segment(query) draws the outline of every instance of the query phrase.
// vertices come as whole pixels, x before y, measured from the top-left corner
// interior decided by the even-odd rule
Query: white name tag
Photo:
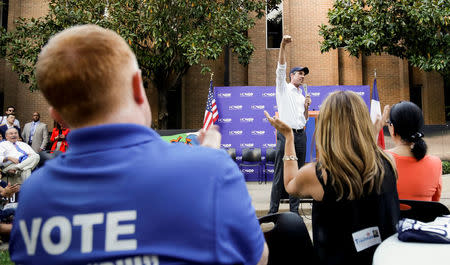
[[[356,250],[359,252],[370,247],[381,243],[381,239],[378,227],[377,226],[373,227],[372,227],[361,230],[352,234],[353,239]]]

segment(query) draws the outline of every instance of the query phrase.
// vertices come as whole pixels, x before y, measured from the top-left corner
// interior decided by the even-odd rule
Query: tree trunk
[[[168,102],[167,97],[167,93],[168,89],[165,87],[158,87],[159,106],[158,119],[158,128],[161,129],[167,129],[168,121],[168,115],[167,104]]]

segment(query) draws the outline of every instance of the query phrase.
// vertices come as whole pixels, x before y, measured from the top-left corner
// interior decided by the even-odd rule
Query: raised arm
[[[323,190],[315,174],[315,163],[309,163],[305,165],[300,169],[298,167],[296,154],[294,144],[294,138],[292,130],[289,126],[276,117],[272,117],[265,111],[263,112],[272,126],[278,130],[285,138],[285,147],[284,170],[283,177],[284,175],[284,185],[287,192],[291,195],[299,197],[311,197],[317,200],[321,200],[323,197]]]
[[[280,45],[279,56],[278,60],[279,64],[284,65],[286,62],[285,46],[291,42],[292,42],[292,40],[291,36],[287,35],[284,35]]]
[[[389,118],[390,108],[390,106],[389,105],[385,105],[382,116],[377,116],[375,121],[374,122],[374,135],[375,139],[377,139],[379,131],[386,125],[388,125],[387,122]]]

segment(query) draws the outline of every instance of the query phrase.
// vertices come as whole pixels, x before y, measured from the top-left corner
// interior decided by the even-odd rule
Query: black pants
[[[274,177],[272,186],[270,206],[269,213],[274,213],[278,212],[280,200],[282,198],[283,194],[287,194],[285,190],[284,184],[283,169],[284,166],[282,158],[284,157],[285,149],[285,137],[281,133],[277,132],[276,156],[274,166]],[[298,166],[299,170],[305,163],[306,149],[306,142],[307,140],[306,133],[303,129],[301,132],[297,133],[294,132],[294,139],[295,149],[296,155],[298,159]],[[289,195],[290,211],[298,214],[298,210],[300,199],[296,197]]]

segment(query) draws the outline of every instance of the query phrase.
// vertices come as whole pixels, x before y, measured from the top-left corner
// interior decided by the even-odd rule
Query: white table
[[[398,234],[394,234],[382,242],[375,251],[373,259],[373,265],[403,265],[401,264],[410,265],[425,265],[429,264],[436,265],[450,265],[450,244],[423,243],[409,242],[403,242],[398,239]]]

